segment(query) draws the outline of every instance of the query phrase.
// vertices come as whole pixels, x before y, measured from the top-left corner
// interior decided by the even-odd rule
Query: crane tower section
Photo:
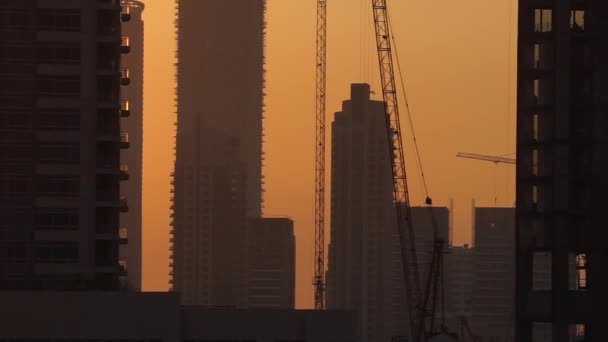
[[[317,26],[316,49],[316,137],[315,184],[315,272],[313,281],[314,289],[314,293],[315,309],[324,309],[325,285],[325,177],[325,169],[326,115],[326,62],[327,54],[326,50],[327,34],[327,0],[317,0]]]
[[[415,246],[413,226],[411,220],[411,214],[409,194],[405,164],[405,156],[402,138],[394,67],[393,62],[393,55],[391,43],[389,15],[386,0],[372,0],[374,22],[383,99],[385,103],[387,135],[389,143],[393,181],[393,198],[396,208],[397,224],[401,248],[403,273],[410,328],[413,341],[418,342],[423,337],[425,329],[424,324],[424,316],[419,314],[418,309],[421,296],[420,281]]]

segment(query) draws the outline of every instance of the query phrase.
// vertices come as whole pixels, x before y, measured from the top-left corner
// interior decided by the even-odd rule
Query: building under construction
[[[549,325],[553,342],[567,342],[572,331],[583,341],[608,341],[607,319],[608,259],[608,231],[605,218],[606,196],[608,192],[608,144],[606,138],[608,127],[606,79],[608,75],[606,34],[608,30],[608,4],[601,0],[571,1],[543,1],[519,0],[517,179],[517,237],[516,342],[534,341],[535,331]],[[543,289],[535,288],[534,260],[549,253],[551,262],[550,287]],[[572,260],[576,261],[576,285],[571,287]]]

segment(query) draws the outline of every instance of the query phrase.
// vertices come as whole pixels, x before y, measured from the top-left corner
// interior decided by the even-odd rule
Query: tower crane
[[[431,210],[431,215],[436,236],[433,245],[433,255],[427,276],[424,293],[422,293],[415,244],[414,230],[411,219],[411,210],[401,129],[391,42],[390,25],[386,0],[372,0],[374,22],[383,98],[385,105],[387,134],[393,182],[393,193],[401,251],[403,272],[409,322],[413,342],[421,342],[433,329],[439,279],[441,270],[444,241],[437,236],[437,223]],[[325,297],[325,218],[325,159],[326,95],[326,68],[327,0],[317,0],[316,75],[316,125],[315,198],[315,272],[313,282],[315,293],[315,309],[323,309]],[[427,196],[426,205],[432,205],[432,200]],[[430,331],[426,326],[430,317]]]
[[[511,158],[507,158],[503,156],[495,156],[485,155],[470,153],[462,152],[458,152],[456,156],[458,157],[479,160],[488,161],[496,163],[512,164],[516,164],[516,159]]]
[[[327,11],[327,0],[317,0],[317,26],[316,49],[316,144],[315,148],[316,154],[315,171],[315,272],[313,281],[315,309],[319,310],[325,308],[325,191],[325,174],[326,110],[326,53]]]
[[[438,236],[438,226],[431,208],[431,217],[435,234],[433,246],[432,259],[427,275],[424,292],[422,293],[416,251],[414,230],[411,218],[411,210],[407,177],[405,155],[402,137],[397,89],[393,59],[391,28],[387,0],[372,0],[374,23],[383,99],[385,105],[387,134],[393,181],[393,200],[395,205],[400,243],[403,273],[411,337],[413,342],[421,342],[433,333],[438,285],[442,270],[442,260],[444,240]],[[426,204],[432,206],[432,200],[427,195]],[[427,319],[429,326],[427,331]]]

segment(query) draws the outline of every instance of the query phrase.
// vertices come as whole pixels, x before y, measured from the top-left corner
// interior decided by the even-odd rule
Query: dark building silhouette
[[[0,4],[0,155],[0,290],[119,290],[124,268],[119,264],[118,249],[121,242],[119,231],[119,213],[127,210],[126,199],[120,197],[120,181],[126,177],[120,168],[120,149],[128,147],[127,135],[120,130],[120,87],[129,81],[127,71],[121,70],[121,6],[117,1],[3,0]]]
[[[600,0],[543,2],[528,0],[519,0],[518,96],[517,117],[517,272],[516,305],[517,321],[516,338],[518,342],[532,341],[536,330],[548,324],[553,342],[564,342],[569,340],[570,331],[574,330],[586,341],[608,341],[607,321],[608,257],[608,233],[605,216],[608,164],[606,89],[608,50],[606,35],[608,31],[608,4]],[[549,289],[535,290],[534,261],[540,253],[550,253],[551,271]],[[570,285],[572,259],[577,263],[577,284],[573,289]]]
[[[249,220],[247,236],[248,242],[248,275],[246,284],[247,292],[247,300],[246,307],[251,308],[276,308],[291,309],[295,308],[295,246],[294,225],[292,220],[287,218],[262,218]]]
[[[356,320],[353,312],[348,311],[271,309],[246,309],[181,306],[178,293],[107,292],[103,293],[57,292],[2,292],[0,296],[0,319],[2,323],[1,336],[7,340],[47,342],[62,340],[76,342],[103,341],[121,341],[126,342],[149,341],[181,342],[186,341],[240,341],[273,342],[281,341],[342,342],[355,342]]]
[[[248,218],[260,218],[262,206],[262,135],[264,79],[265,0],[243,0],[179,0],[176,24],[178,32],[177,117],[176,158],[173,183],[174,187],[172,244],[172,289],[181,293],[185,305],[231,305],[242,306],[246,304],[246,280],[247,226]]]
[[[123,54],[122,61],[123,65],[129,68],[131,84],[123,89],[124,104],[129,110],[129,116],[121,118],[121,126],[125,132],[129,132],[130,148],[121,151],[121,168],[129,173],[129,181],[121,184],[121,194],[129,199],[129,212],[121,213],[120,220],[121,227],[128,236],[128,243],[120,247],[121,260],[124,260],[127,269],[129,287],[140,292],[142,284],[142,182],[143,138],[143,90],[144,72],[143,67],[144,59],[144,23],[142,19],[142,13],[145,7],[143,2],[131,0],[121,0],[124,11],[129,13],[130,20],[122,24],[123,38],[131,51],[127,54]]]
[[[399,240],[396,227],[396,216],[392,196],[392,181],[386,133],[384,105],[381,101],[371,101],[369,84],[352,84],[351,89],[351,99],[343,102],[342,111],[336,113],[332,126],[331,223],[331,236],[327,276],[327,308],[332,309],[342,309],[353,310],[357,313],[359,341],[390,341],[393,337],[409,335]],[[412,220],[415,228],[417,251],[422,279],[425,279],[431,257],[434,236],[430,209],[425,207],[412,208]],[[449,233],[449,213],[447,208],[432,208],[440,229],[439,235],[447,240]]]

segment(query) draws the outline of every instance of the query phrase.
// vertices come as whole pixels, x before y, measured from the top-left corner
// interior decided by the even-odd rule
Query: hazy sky
[[[496,193],[498,206],[512,206],[514,202],[514,166],[454,158],[458,151],[500,155],[515,152],[515,124],[514,101],[516,39],[515,0],[414,1],[404,0],[389,0],[395,35],[412,113],[429,188],[436,205],[447,206],[450,198],[455,200],[455,244],[469,243],[471,235],[471,200],[475,197],[478,206],[493,206]],[[265,216],[289,216],[295,220],[297,244],[297,307],[302,308],[312,307],[314,178],[315,28],[316,0],[268,0],[267,75],[265,134]],[[173,0],[147,0],[145,13],[144,206],[144,290],[149,291],[165,291],[168,286],[170,179],[174,161],[175,109],[174,94],[175,6]],[[328,0],[328,125],[343,100],[349,97],[349,84],[355,82],[368,82],[379,95],[378,70],[373,35],[371,0]],[[412,151],[410,130],[404,127],[413,204],[423,204],[424,196]]]

